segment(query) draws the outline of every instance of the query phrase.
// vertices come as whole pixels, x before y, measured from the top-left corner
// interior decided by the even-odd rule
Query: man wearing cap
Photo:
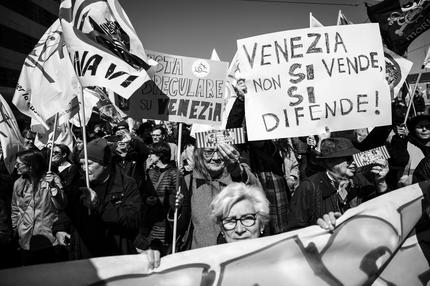
[[[140,198],[135,180],[112,166],[112,153],[105,138],[98,138],[88,143],[87,147],[88,157],[88,172],[90,184],[90,188],[86,187],[84,182],[80,183],[82,187],[76,189],[70,200],[66,213],[68,219],[63,215],[61,220],[53,226],[60,244],[65,245],[70,241],[72,259],[80,259],[103,256],[136,253],[133,242],[137,234],[140,218],[139,212],[140,208]],[[85,171],[85,160],[83,150],[80,155],[81,166]]]
[[[321,146],[321,154],[317,157],[320,161],[325,170],[317,173],[310,177],[305,179],[299,186],[295,192],[291,202],[291,213],[289,216],[289,229],[294,229],[316,224],[318,219],[331,212],[331,215],[343,213],[348,208],[356,206],[360,203],[386,191],[387,187],[385,177],[388,172],[388,163],[385,161],[372,165],[370,171],[370,181],[360,173],[357,173],[357,167],[353,160],[353,154],[361,152],[355,149],[351,141],[345,138],[327,138],[322,141]]]
[[[125,121],[120,121],[114,130],[115,134],[117,137],[118,141],[114,143],[113,158],[113,162],[117,167],[121,169],[123,173],[135,179],[139,189],[142,187],[144,177],[145,173],[145,163],[149,153],[148,149],[141,139],[134,136],[130,133],[128,123]]]

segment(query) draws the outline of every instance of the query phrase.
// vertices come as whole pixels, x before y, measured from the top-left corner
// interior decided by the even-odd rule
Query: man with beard
[[[295,192],[291,202],[291,215],[289,215],[289,229],[293,229],[300,228],[316,224],[318,219],[330,215],[332,220],[348,209],[387,191],[387,185],[385,181],[385,177],[389,170],[387,161],[374,163],[370,167],[367,178],[361,173],[357,173],[357,167],[353,159],[353,154],[361,152],[354,147],[350,140],[343,138],[327,138],[322,141],[321,146],[321,154],[316,158],[320,159],[325,170],[317,173],[312,176],[305,179],[299,186]]]

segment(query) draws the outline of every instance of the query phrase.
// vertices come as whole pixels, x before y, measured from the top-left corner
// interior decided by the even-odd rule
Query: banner
[[[2,158],[9,173],[12,174],[15,166],[16,157],[16,153],[23,150],[23,146],[24,142],[20,131],[14,115],[8,104],[0,93],[0,142],[2,154]]]
[[[59,15],[70,57],[75,71],[83,87],[92,86],[98,86],[110,89],[124,98],[128,98],[150,78],[146,71],[150,66],[142,44],[128,18],[117,0],[86,1],[82,0],[61,0]]]
[[[260,140],[304,136],[329,132],[391,124],[391,114],[390,93],[385,78],[385,62],[381,38],[377,24],[359,24],[313,28],[280,32],[238,40],[238,45],[241,70],[244,75],[248,92],[245,99],[248,140]]]
[[[73,136],[70,124],[72,124],[68,122],[62,124],[58,124],[55,133],[55,137],[54,144],[62,144],[67,145],[71,152],[73,151]],[[54,129],[55,117],[47,121],[50,130],[44,133],[36,133],[34,144],[41,151],[44,147],[51,148],[52,144],[52,140],[54,135]]]
[[[371,285],[375,280],[383,285],[428,285],[430,267],[422,252],[418,241],[409,235],[422,215],[422,199],[429,196],[430,182],[427,181],[390,192],[349,210],[337,220],[335,229],[331,232],[322,229],[318,226],[313,226],[287,233],[181,252],[163,257],[159,268],[149,272],[147,258],[143,255],[118,256],[1,270],[0,275],[3,286],[30,285],[170,285],[182,286],[197,285],[214,286],[247,285],[273,286],[282,285]],[[422,233],[417,232],[416,238]],[[406,240],[407,245],[402,248]]]
[[[26,58],[19,78],[12,102],[17,107],[19,111],[33,119],[47,129],[46,121],[58,112],[62,111],[60,118],[61,123],[67,122],[70,117],[77,113],[78,109],[76,102],[76,97],[81,93],[81,87],[76,76],[65,45],[63,32],[59,20],[56,20],[41,38],[32,51]]]
[[[382,36],[389,49],[400,55],[404,55],[407,50],[410,43],[428,29],[430,28],[430,0],[401,1],[399,0],[386,0],[370,7],[366,3],[367,11],[370,21],[379,23]]]
[[[227,66],[227,63],[202,59],[172,55],[151,51],[147,51],[149,57],[159,63],[152,70],[152,80],[146,83],[128,100],[121,105],[117,97],[113,103],[129,116],[139,121],[143,118],[149,119],[187,123],[188,124],[199,123],[213,126],[217,126],[221,124],[223,108],[224,108],[224,89]]]

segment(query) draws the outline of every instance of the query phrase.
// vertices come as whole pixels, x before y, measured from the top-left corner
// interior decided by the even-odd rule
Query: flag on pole
[[[410,61],[389,50],[388,48],[384,48],[385,63],[386,69],[386,79],[389,85],[392,99],[393,99],[397,96],[411,69],[414,63]]]
[[[16,157],[16,153],[23,150],[23,139],[14,115],[8,104],[0,93],[0,140],[2,155],[7,169],[10,174],[13,172],[15,164]]]
[[[73,136],[71,128],[71,123],[67,122],[62,124],[57,124],[57,128],[56,128],[54,144],[63,144],[69,147],[70,151],[74,150],[73,149]],[[54,132],[54,128],[55,116],[48,120],[47,123],[50,129],[46,132],[42,133],[37,132],[35,138],[34,145],[40,150],[46,147],[50,148],[53,140]]]
[[[309,13],[309,18],[310,24],[308,25],[312,28],[313,27],[323,27],[324,25],[314,17],[313,17],[312,13]]]
[[[338,27],[340,25],[348,25],[353,24],[352,22],[348,20],[344,14],[343,14],[341,10],[339,10],[338,15],[337,23]]]
[[[70,57],[77,75],[83,87],[92,86],[105,87],[127,99],[150,78],[146,72],[150,67],[144,48],[127,16],[117,0],[86,1],[82,0],[65,0],[61,2],[59,15]]]
[[[430,69],[430,45],[429,47],[426,54],[423,64],[422,69],[426,68],[429,69]]]
[[[35,120],[34,122],[41,124],[46,129],[50,129],[45,122],[59,111],[64,111],[62,115],[61,122],[65,122],[78,111],[78,106],[73,104],[74,100],[81,92],[81,88],[78,80],[75,74],[66,49],[62,29],[59,20],[56,20],[41,38],[32,51],[25,59],[12,102],[17,107],[19,111]]]
[[[414,1],[410,1],[406,4],[402,4],[400,0],[386,0],[384,1],[372,6],[367,5],[367,11],[370,21],[379,23],[382,37],[388,48],[400,55],[403,55],[407,50],[410,43],[424,32],[430,28],[430,1],[426,0]]]

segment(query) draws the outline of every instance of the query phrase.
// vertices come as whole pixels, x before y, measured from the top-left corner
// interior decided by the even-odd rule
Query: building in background
[[[30,53],[40,38],[53,22],[58,18],[59,0],[1,0],[0,5],[0,92],[9,104],[16,115],[19,122],[29,120],[24,115],[17,111],[11,103],[15,89],[25,57]]]

